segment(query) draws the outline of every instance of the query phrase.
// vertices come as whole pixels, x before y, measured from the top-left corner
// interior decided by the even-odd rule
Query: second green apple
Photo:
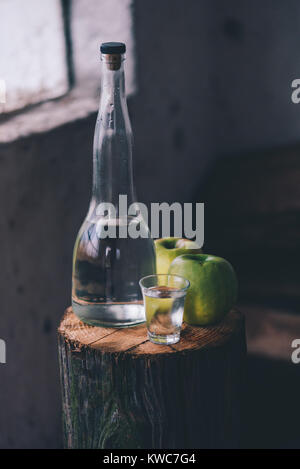
[[[156,274],[167,274],[170,266],[173,260],[177,257],[183,254],[192,253],[200,253],[202,252],[197,243],[191,240],[182,238],[170,237],[163,238],[155,240],[156,258]]]
[[[217,323],[228,313],[236,301],[237,297],[237,279],[233,268],[229,262],[220,257],[203,254],[184,254],[177,257],[172,263],[169,269],[169,274],[181,275],[190,281],[190,287],[187,293],[184,309],[184,320],[189,324],[201,326],[205,326]]]

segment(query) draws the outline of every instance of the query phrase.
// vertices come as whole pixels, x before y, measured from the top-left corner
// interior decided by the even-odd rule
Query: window
[[[0,0],[0,113],[4,114],[19,110],[27,106],[63,96],[74,86],[78,90],[77,97],[83,94],[80,89],[87,95],[94,99],[98,94],[100,66],[99,46],[101,42],[114,40],[126,42],[127,48],[126,73],[127,93],[132,94],[135,90],[134,69],[134,51],[132,9],[132,0]]]
[[[63,95],[68,89],[68,73],[66,63],[66,54],[64,28],[62,12],[62,6],[60,0],[0,0],[0,56],[1,104],[1,112],[8,112],[45,100]]]

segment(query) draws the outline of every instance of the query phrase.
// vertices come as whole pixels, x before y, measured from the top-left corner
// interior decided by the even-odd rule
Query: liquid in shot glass
[[[180,339],[180,333],[183,319],[184,303],[187,291],[189,287],[189,281],[182,277],[175,275],[159,274],[157,275],[150,275],[141,279],[139,283],[141,287],[143,295],[148,335],[150,341],[156,344],[163,344],[168,345],[177,343]]]

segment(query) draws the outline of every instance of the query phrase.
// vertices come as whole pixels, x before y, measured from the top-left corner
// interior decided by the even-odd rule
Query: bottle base
[[[125,303],[98,303],[78,302],[72,299],[72,307],[74,312],[81,321],[92,326],[102,327],[121,328],[132,327],[145,322],[145,315],[143,302]]]

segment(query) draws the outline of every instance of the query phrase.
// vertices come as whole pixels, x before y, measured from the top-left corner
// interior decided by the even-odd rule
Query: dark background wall
[[[298,141],[299,135],[300,115],[298,107],[291,102],[291,81],[298,76],[297,41],[299,26],[300,4],[296,1],[283,2],[279,0],[229,1],[173,1],[163,0],[156,9],[151,1],[134,2],[135,27],[138,65],[137,70],[139,92],[135,100],[132,114],[136,144],[135,161],[139,194],[149,200],[194,200],[202,181],[216,157],[236,154],[242,157],[250,150],[275,146]],[[163,183],[153,185],[153,180],[160,177],[162,170],[165,175]]]
[[[249,151],[297,142],[300,131],[300,108],[290,102],[291,82],[298,74],[298,41],[300,29],[300,4],[295,0],[196,1],[162,0],[158,2],[144,0],[133,2],[134,28],[136,43],[138,93],[130,98],[129,105],[135,137],[134,164],[136,185],[140,201],[199,201],[217,159],[229,156],[243,157]],[[64,310],[70,303],[71,259],[74,240],[88,205],[91,177],[92,139],[96,114],[86,117],[39,135],[31,135],[0,146],[0,207],[1,211],[0,276],[1,280],[0,335],[7,343],[7,365],[0,367],[0,447],[56,447],[61,445],[60,397],[56,343],[56,329]]]

